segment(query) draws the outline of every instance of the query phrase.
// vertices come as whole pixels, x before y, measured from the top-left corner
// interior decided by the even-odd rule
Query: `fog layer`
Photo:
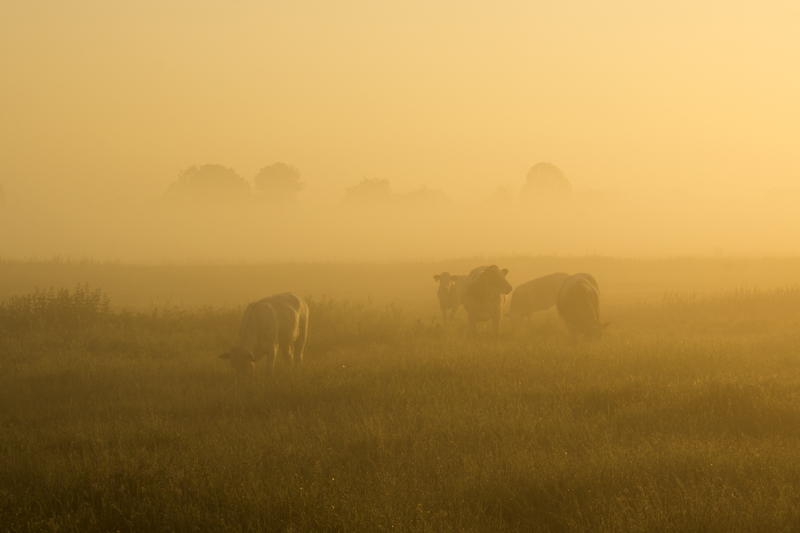
[[[798,254],[797,190],[800,185],[800,69],[794,68],[800,49],[800,6],[787,2],[641,2],[630,0],[599,4],[556,2],[471,4],[462,2],[344,3],[155,2],[115,3],[86,0],[64,3],[8,0],[0,6],[0,255],[15,258],[63,256],[136,260],[336,260],[450,257],[468,254]],[[304,187],[286,190],[287,202],[174,201],[166,191],[189,169],[213,164],[232,170],[263,196],[269,177],[260,172],[278,163],[297,169]],[[572,195],[554,200],[522,198],[527,171],[540,161],[555,164],[570,182]],[[365,180],[379,189],[390,182],[393,201],[376,206],[349,201],[347,191]]]
[[[54,256],[140,262],[183,261],[272,261],[431,260],[488,255],[600,255],[646,257],[681,255],[797,255],[800,251],[800,195],[788,189],[747,197],[703,198],[677,193],[662,197],[639,197],[607,193],[574,193],[566,198],[492,199],[479,203],[434,202],[430,203],[379,202],[351,204],[338,197],[329,203],[271,204],[257,201],[234,203],[175,203],[160,199],[137,203],[127,201],[87,203],[79,206],[51,205],[44,217],[38,205],[7,204],[3,212],[3,255],[7,258],[49,258]]]

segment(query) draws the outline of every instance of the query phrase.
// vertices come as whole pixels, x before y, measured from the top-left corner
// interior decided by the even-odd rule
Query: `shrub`
[[[41,291],[37,288],[33,294],[14,297],[0,303],[0,327],[6,334],[21,333],[39,329],[53,329],[65,331],[81,330],[106,320],[111,314],[108,295],[102,293],[101,289],[92,290],[86,284],[77,286],[72,293],[65,289]]]

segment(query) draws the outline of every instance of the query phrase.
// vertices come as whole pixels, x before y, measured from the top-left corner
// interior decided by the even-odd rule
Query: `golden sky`
[[[602,189],[649,193],[679,189],[705,194],[800,186],[800,3],[792,1],[635,1],[403,2],[349,1],[345,2],[71,1],[3,0],[0,4],[0,178],[7,192],[120,195],[158,197],[182,169],[194,164],[217,163],[232,167],[249,180],[262,167],[280,160],[299,167],[306,185],[305,198],[341,198],[344,188],[365,177],[387,178],[400,193],[424,185],[442,189],[458,201],[477,201],[504,183],[518,188],[531,164],[546,160],[560,166],[577,190]]]

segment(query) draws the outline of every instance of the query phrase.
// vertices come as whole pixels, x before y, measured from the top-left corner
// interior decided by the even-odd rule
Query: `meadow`
[[[397,264],[135,265],[66,261],[0,263],[0,531],[800,531],[800,270],[800,259],[689,258],[641,260],[594,257],[514,257]],[[463,308],[450,328],[441,327],[432,275],[443,270],[460,273],[491,261],[509,269],[512,285],[554,271],[594,273],[603,296],[601,318],[613,323],[599,342],[574,345],[553,309],[519,325],[504,324],[500,339],[468,335]],[[252,384],[237,384],[233,371],[216,356],[233,344],[246,301],[288,289],[306,297],[310,308],[309,340],[303,365],[292,370],[280,365],[274,377],[261,361]]]

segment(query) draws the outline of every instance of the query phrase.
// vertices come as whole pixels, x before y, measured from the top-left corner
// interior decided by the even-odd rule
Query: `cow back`
[[[298,336],[300,331],[301,317],[304,324],[307,319],[308,313],[307,305],[296,295],[292,293],[280,293],[250,304],[246,310],[240,326],[240,332],[239,345],[251,352],[257,360],[274,349],[275,345],[290,345]]]
[[[301,317],[307,317],[308,313],[307,304],[292,292],[277,294],[261,300],[272,308],[275,314],[277,324],[279,344],[288,344],[294,341],[298,337],[301,319]]]
[[[527,316],[535,312],[548,309],[556,304],[560,290],[565,280],[570,277],[567,273],[554,273],[549,275],[540,277],[529,281],[515,288],[511,296],[511,300],[509,306],[509,311],[512,315],[521,316]]]
[[[589,274],[582,273],[571,276],[565,280],[559,292],[557,303],[558,312],[564,320],[580,328],[585,328],[597,323],[599,319],[599,292],[596,280]]]

